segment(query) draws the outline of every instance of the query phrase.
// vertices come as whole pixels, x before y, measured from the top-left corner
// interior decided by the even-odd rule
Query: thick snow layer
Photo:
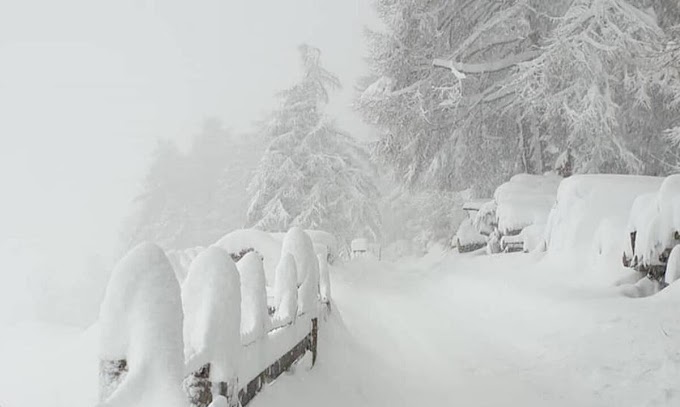
[[[539,175],[517,174],[511,180],[497,188],[494,194],[494,199],[496,203],[496,217],[499,230],[505,234],[514,231],[520,231],[527,226],[538,223],[546,223],[548,215],[554,203],[558,187],[562,178],[555,175]]]
[[[471,219],[464,219],[461,223],[456,233],[456,238],[458,243],[463,246],[474,244],[482,244],[486,242],[486,237],[479,233],[472,223]]]
[[[576,175],[562,181],[558,190],[556,204],[551,212],[546,229],[546,238],[549,252],[572,252],[579,256],[585,253],[592,253],[595,242],[595,232],[603,219],[609,218],[611,223],[624,229],[628,221],[631,208],[637,196],[658,190],[663,178],[653,177],[617,175]],[[620,235],[610,237],[616,240],[617,244],[623,245],[624,241]],[[619,253],[625,248],[621,246]]]
[[[101,333],[99,356],[101,360],[127,360],[129,372],[112,394],[103,402],[102,406],[125,407],[157,405],[182,406],[186,400],[181,390],[184,369],[182,328],[183,316],[179,286],[170,263],[162,249],[152,243],[142,243],[129,252],[117,265],[112,274],[101,309],[100,319]]]
[[[329,265],[326,257],[319,254],[317,256],[319,267],[319,278],[320,297],[321,301],[326,302],[330,302],[332,297],[331,296],[331,285],[329,271]]]
[[[276,278],[274,298],[275,304],[274,325],[278,327],[294,322],[297,315],[297,307],[298,303],[297,274],[295,259],[292,254],[288,253],[283,255],[279,264],[276,270]]]
[[[300,286],[306,279],[311,270],[316,270],[318,274],[318,266],[312,240],[301,228],[293,227],[286,233],[282,244],[281,255],[288,253],[292,254],[295,259],[298,276],[298,286]]]
[[[215,245],[220,247],[231,253],[239,253],[246,249],[253,249],[262,255],[264,259],[264,265],[266,280],[268,286],[273,286],[275,278],[275,273],[276,267],[279,262],[281,251],[281,243],[271,235],[266,232],[254,229],[240,229],[231,232],[220,239]]]
[[[185,357],[187,373],[194,372],[207,363],[211,363],[211,380],[215,382],[224,382],[234,377],[237,373],[241,343],[240,327],[241,323],[241,287],[239,274],[229,254],[221,248],[210,247],[198,255],[192,263],[187,277],[182,287],[182,297],[185,319],[184,325]]]
[[[520,235],[521,240],[523,243],[523,252],[532,252],[543,249],[545,247],[544,232],[545,228],[545,224],[541,223],[530,225],[523,229]]]
[[[208,407],[229,407],[227,398],[223,396],[216,396]]]
[[[243,344],[247,344],[263,337],[269,328],[269,321],[264,269],[262,261],[256,253],[251,252],[245,255],[237,264],[241,279],[241,293],[242,303],[241,310],[242,314],[241,321],[241,332]]]
[[[497,205],[496,201],[490,201],[481,205],[473,220],[473,224],[476,229],[481,233],[485,235],[490,235],[494,231],[494,227],[497,226],[497,222],[496,215]]]

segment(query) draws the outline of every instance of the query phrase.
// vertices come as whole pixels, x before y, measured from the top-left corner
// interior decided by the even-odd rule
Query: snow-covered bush
[[[266,280],[268,286],[273,286],[275,278],[275,271],[280,259],[281,251],[281,242],[268,233],[260,230],[252,229],[239,229],[231,232],[222,237],[215,245],[222,248],[231,254],[239,254],[247,250],[252,249],[263,257]]]
[[[319,280],[320,298],[322,302],[327,303],[331,302],[331,286],[329,270],[329,265],[326,257],[321,254],[317,255],[319,267],[319,274],[320,278]]]
[[[276,309],[273,320],[274,325],[278,327],[294,322],[297,316],[298,299],[297,272],[295,260],[292,254],[288,253],[283,255],[279,264],[276,270],[276,277],[274,299]]]
[[[142,407],[155,406],[186,407],[186,397],[181,390],[184,366],[182,329],[183,317],[180,288],[174,274],[172,266],[162,249],[152,243],[142,243],[134,248],[118,263],[113,272],[101,307],[100,320],[101,334],[99,355],[103,367],[118,366],[118,371],[102,370],[101,407]]]
[[[269,321],[264,269],[262,261],[256,253],[252,252],[245,255],[237,264],[241,279],[241,310],[242,314],[241,321],[241,332],[244,344],[250,343],[260,338],[266,333],[269,328]]]
[[[237,374],[241,341],[240,331],[241,321],[241,286],[239,274],[229,254],[217,247],[210,247],[198,255],[191,265],[186,279],[182,287],[182,300],[185,318],[184,327],[185,361],[188,372],[194,372],[207,364],[211,364],[210,377],[211,382],[227,382]]]

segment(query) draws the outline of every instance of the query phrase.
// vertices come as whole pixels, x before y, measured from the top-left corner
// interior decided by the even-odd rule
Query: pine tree
[[[376,204],[377,190],[373,182],[374,171],[369,163],[368,156],[352,137],[342,131],[324,117],[323,109],[329,100],[329,91],[340,86],[338,79],[320,65],[320,50],[303,44],[300,48],[303,71],[302,80],[279,94],[281,103],[264,130],[265,136],[270,141],[249,188],[251,200],[248,216],[249,224],[261,229],[271,231],[284,231],[293,226],[326,230],[346,239],[361,235],[377,238],[379,234],[380,222]]]

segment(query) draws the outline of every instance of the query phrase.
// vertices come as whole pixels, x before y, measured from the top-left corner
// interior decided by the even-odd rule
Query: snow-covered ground
[[[309,371],[304,364],[265,389],[251,404],[256,407],[279,406],[369,406],[404,405],[523,406],[671,406],[680,404],[680,318],[676,318],[680,300],[680,286],[673,286],[652,297],[638,299],[624,298],[608,276],[583,267],[578,260],[542,258],[543,254],[510,254],[491,256],[453,254],[385,264],[365,257],[331,269],[334,302],[332,315],[321,328],[318,366]],[[46,406],[92,407],[96,392],[95,328],[84,333],[54,327],[21,325],[0,335],[0,403],[3,407]]]

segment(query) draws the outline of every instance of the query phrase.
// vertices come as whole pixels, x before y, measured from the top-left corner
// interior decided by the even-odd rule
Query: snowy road
[[[320,406],[402,406],[425,405],[553,407],[680,406],[680,289],[674,286],[646,299],[623,298],[612,285],[593,284],[592,272],[570,264],[543,261],[526,254],[491,256],[450,256],[437,262],[420,260],[396,265],[365,260],[332,270],[334,306],[333,314],[320,331],[320,360],[312,371],[298,365],[295,373],[286,375],[258,395],[251,405],[255,407]],[[91,407],[96,399],[96,335],[56,327],[26,326],[0,336],[0,404],[4,407]]]
[[[619,296],[615,289],[599,289],[564,277],[570,275],[569,267],[538,263],[529,255],[507,255],[494,257],[453,256],[434,266],[395,266],[366,262],[335,270],[334,283],[336,312],[323,333],[320,364],[313,370],[286,377],[264,392],[255,402],[254,406],[321,405],[341,406],[430,405],[497,406],[631,406],[674,405],[679,402],[680,340],[677,294],[671,291],[649,299],[633,300]]]

